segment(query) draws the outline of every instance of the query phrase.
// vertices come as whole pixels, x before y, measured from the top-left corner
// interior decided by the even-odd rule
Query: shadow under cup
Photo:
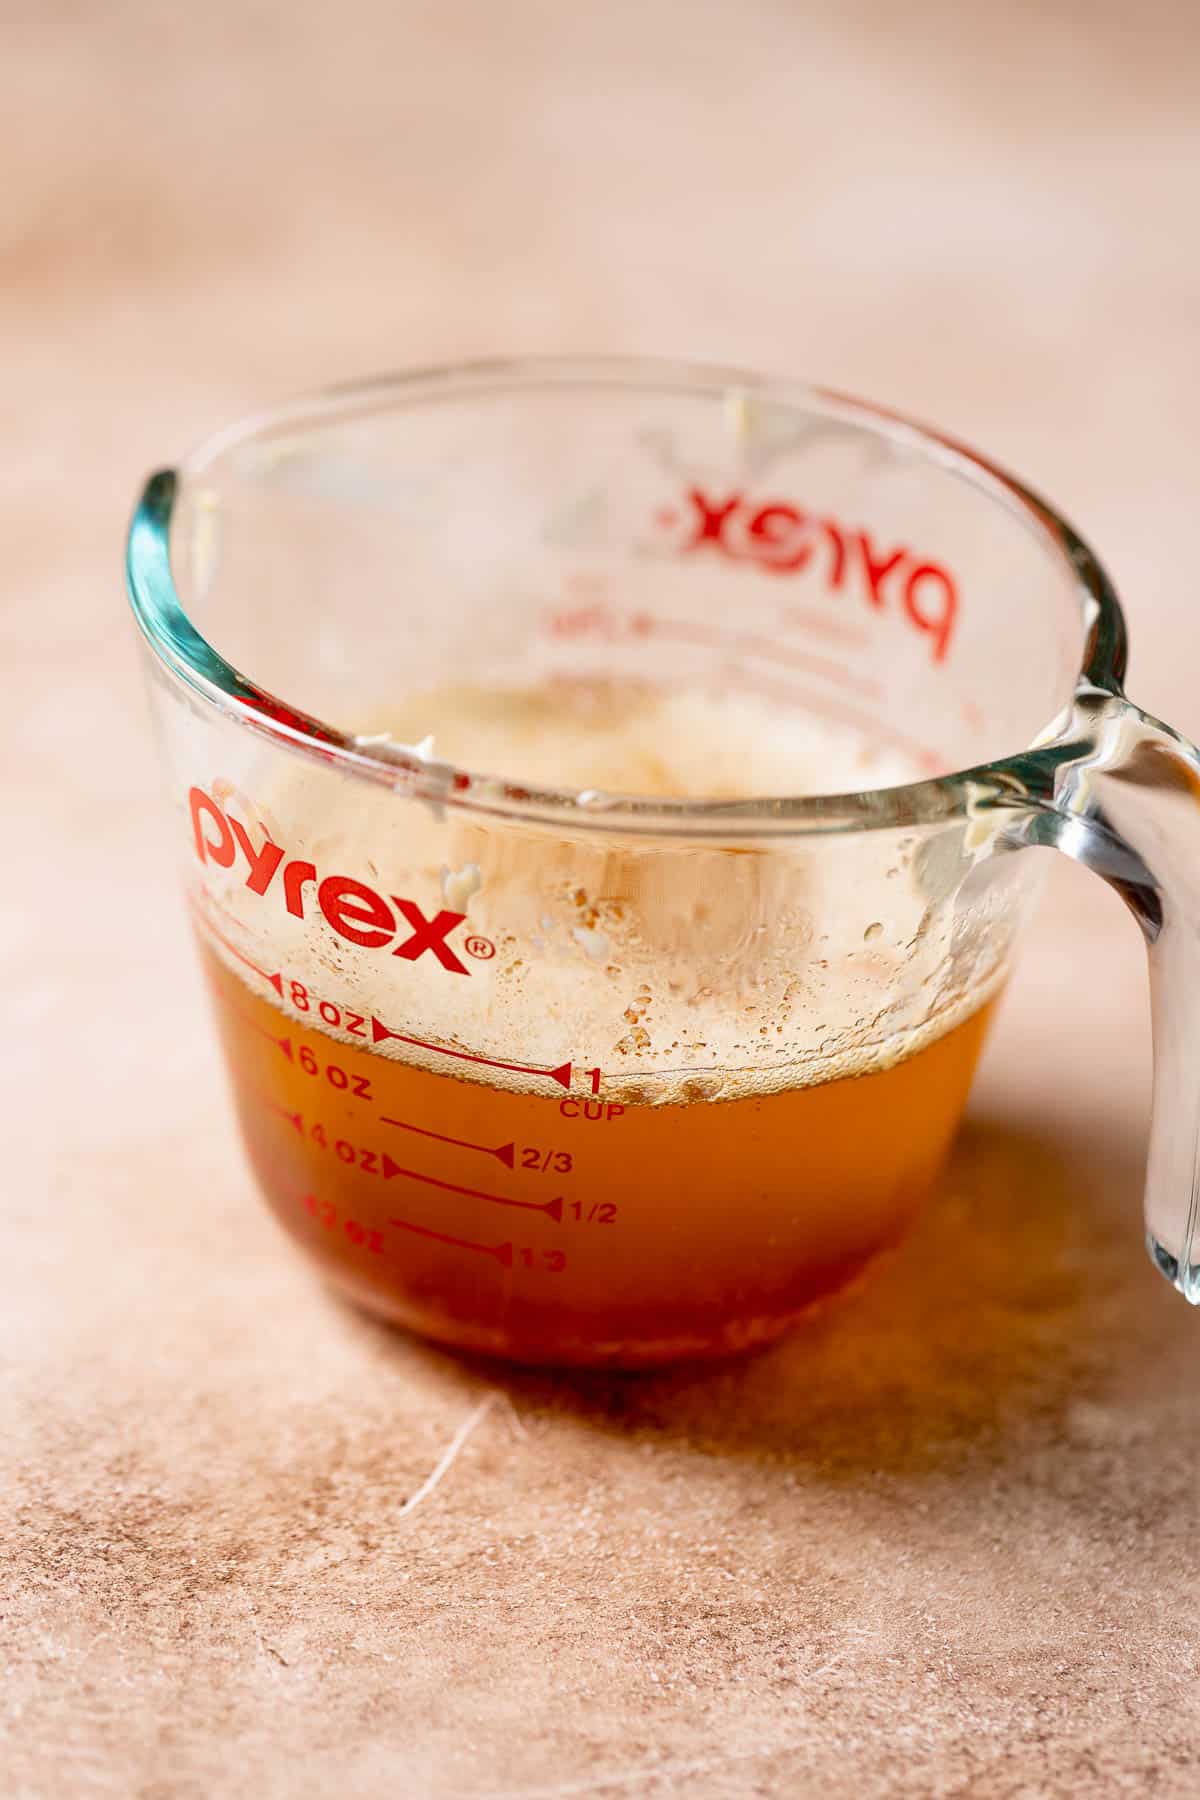
[[[249,1155],[272,1209],[331,1281],[380,1314],[443,1341],[524,1361],[633,1366],[742,1349],[775,1336],[898,1239],[949,1149],[991,1010],[1042,872],[1028,847],[1056,843],[1116,880],[1146,926],[1154,875],[1114,825],[1093,776],[1127,765],[1121,617],[1099,571],[1067,527],[1013,483],[947,442],[852,402],[726,373],[645,364],[538,362],[433,373],[344,391],[233,430],[149,484],[131,530],[130,573],[192,907]],[[471,726],[498,697],[550,696],[572,707],[619,695],[624,718],[664,720],[664,754],[687,751],[693,786],[598,791],[555,781],[553,737],[536,744],[535,770],[438,759],[439,695]],[[804,793],[704,786],[704,769],[729,769],[731,706],[739,719],[785,721],[806,747]],[[427,718],[435,745],[398,742],[387,721]],[[822,768],[878,776],[818,793]]]

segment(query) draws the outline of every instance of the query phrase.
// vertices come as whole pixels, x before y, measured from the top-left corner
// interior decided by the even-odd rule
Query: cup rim
[[[225,717],[293,752],[411,797],[508,822],[548,825],[579,834],[661,837],[779,838],[918,825],[962,817],[1051,787],[1063,755],[1079,753],[1080,718],[1069,704],[1032,749],[902,785],[842,793],[719,800],[604,795],[600,804],[585,792],[539,787],[423,759],[401,747],[357,737],[292,707],[233,667],[194,625],[183,606],[170,567],[170,530],[181,478],[198,474],[220,454],[277,429],[443,397],[545,386],[752,394],[832,412],[924,454],[1024,520],[1060,558],[1072,574],[1086,636],[1074,696],[1096,692],[1122,699],[1127,653],[1126,625],[1116,591],[1095,554],[1063,516],[1020,480],[957,440],[899,413],[820,386],[710,363],[628,356],[522,356],[439,365],[341,384],[240,420],[205,438],[181,464],[150,475],[130,523],[126,556],[127,589],[136,621],[161,669]]]

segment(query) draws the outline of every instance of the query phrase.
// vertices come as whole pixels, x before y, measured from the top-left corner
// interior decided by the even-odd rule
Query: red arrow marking
[[[569,1061],[554,1069],[503,1061],[456,1050],[394,1031],[372,1016],[372,1042],[377,1043],[387,1040],[395,1040],[456,1059],[518,1073],[548,1077],[565,1089],[569,1088],[572,1075],[572,1065]]]
[[[505,1267],[512,1267],[513,1247],[510,1241],[495,1245],[485,1245],[458,1238],[396,1218],[389,1221],[392,1226],[439,1241],[451,1246],[492,1256]]]
[[[561,1195],[545,1203],[540,1203],[496,1195],[445,1181],[423,1173],[402,1168],[395,1163],[388,1153],[384,1152],[382,1160],[382,1171],[386,1180],[397,1176],[413,1180],[462,1195],[505,1206],[542,1212],[561,1224],[563,1202]]]
[[[270,984],[282,1000],[283,994],[283,978],[280,972],[269,973],[250,959],[220,931],[215,926],[198,905],[193,901],[193,911],[210,935],[220,943],[239,961]]]
[[[514,1166],[515,1143],[510,1143],[496,1147],[491,1147],[439,1133],[395,1118],[383,1117],[380,1122],[453,1145],[479,1151],[497,1158],[511,1170]]]
[[[290,1038],[278,1036],[267,1028],[263,1026],[248,1013],[235,1006],[234,1011],[251,1029],[266,1037],[274,1044],[281,1049],[289,1061],[294,1060]]]
[[[256,1096],[264,1106],[289,1122],[299,1134],[303,1134],[303,1120],[300,1112],[292,1112],[262,1094]]]
[[[640,636],[651,636],[767,658],[777,664],[781,663],[820,674],[829,680],[856,690],[867,698],[876,699],[880,697],[879,683],[864,678],[830,658],[790,649],[774,639],[742,634],[729,634],[719,627],[715,629],[657,618],[640,612],[632,616],[631,623]]]

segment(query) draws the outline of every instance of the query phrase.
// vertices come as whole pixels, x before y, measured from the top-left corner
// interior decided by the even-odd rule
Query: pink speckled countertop
[[[335,377],[471,353],[572,348],[668,350],[810,374],[930,418],[990,450],[1051,493],[1104,550],[1130,607],[1137,698],[1200,734],[1200,630],[1193,557],[1200,390],[1200,29],[1185,5],[846,6],[497,4],[72,8],[21,0],[5,9],[0,210],[6,874],[1,890],[7,1159],[0,1201],[0,1788],[13,1799],[266,1800],[755,1795],[924,1796],[1195,1795],[1200,1718],[1193,1571],[1199,1536],[1200,1321],[1150,1271],[1139,1246],[1149,1053],[1140,941],[1114,896],[1075,868],[1057,869],[941,1191],[912,1240],[875,1280],[776,1352],[722,1373],[594,1382],[483,1373],[373,1326],[327,1298],[283,1247],[240,1160],[176,893],[120,578],[123,524],[140,476],[226,417]],[[466,1422],[460,1455],[420,1505],[402,1510]]]

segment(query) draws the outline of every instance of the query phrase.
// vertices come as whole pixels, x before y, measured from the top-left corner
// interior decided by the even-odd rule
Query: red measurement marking
[[[511,1268],[513,1260],[513,1247],[511,1241],[495,1245],[486,1245],[459,1238],[394,1217],[388,1222],[393,1226],[464,1250],[476,1252],[494,1257],[503,1267]]]
[[[242,921],[236,913],[200,884],[199,888],[192,892],[202,894],[204,908],[210,913],[217,914],[230,925],[238,929],[242,928]],[[193,898],[193,904],[197,903]]]
[[[303,1135],[303,1120],[301,1112],[292,1112],[266,1096],[261,1094],[256,1094],[256,1098],[268,1109],[285,1119],[299,1134]]]
[[[511,1170],[514,1166],[515,1144],[511,1142],[497,1147],[488,1146],[446,1135],[392,1117],[382,1117],[379,1122],[459,1147],[463,1147],[495,1157]]]
[[[502,1196],[448,1182],[424,1173],[403,1168],[396,1164],[387,1152],[383,1152],[382,1171],[385,1178],[401,1177],[490,1203],[527,1210],[541,1212],[561,1223],[563,1202],[561,1195],[543,1203]]]
[[[868,631],[845,624],[840,620],[827,618],[816,612],[800,607],[788,607],[780,615],[781,623],[788,627],[793,627],[857,649],[865,647],[869,641]]]
[[[553,1069],[498,1060],[479,1055],[456,1050],[392,1030],[372,1015],[372,1042],[377,1043],[387,1040],[398,1041],[452,1058],[508,1071],[537,1076],[544,1076],[556,1082],[565,1089],[569,1088],[572,1076],[572,1065],[569,1061]]]
[[[271,985],[282,1000],[283,997],[283,978],[280,972],[268,972],[247,956],[222,933],[216,927],[197,904],[193,901],[193,911],[198,919],[211,936],[224,946],[236,959]]]
[[[858,675],[844,665],[819,655],[787,648],[776,640],[745,634],[739,634],[679,621],[657,619],[653,615],[643,613],[631,615],[630,625],[640,636],[650,636],[760,657],[819,675],[830,681],[852,689],[867,698],[879,698],[881,689],[875,681]]]
[[[739,683],[752,692],[776,698],[788,705],[800,707],[817,715],[850,725],[861,735],[877,743],[891,745],[901,750],[918,764],[925,774],[935,776],[941,774],[946,766],[944,759],[927,747],[904,734],[891,729],[870,714],[831,696],[819,695],[772,681],[756,672]]]
[[[294,1060],[291,1039],[285,1036],[278,1036],[268,1028],[264,1027],[248,1013],[239,1007],[231,1008],[243,1022],[258,1034],[265,1037],[283,1051],[289,1061]]]

